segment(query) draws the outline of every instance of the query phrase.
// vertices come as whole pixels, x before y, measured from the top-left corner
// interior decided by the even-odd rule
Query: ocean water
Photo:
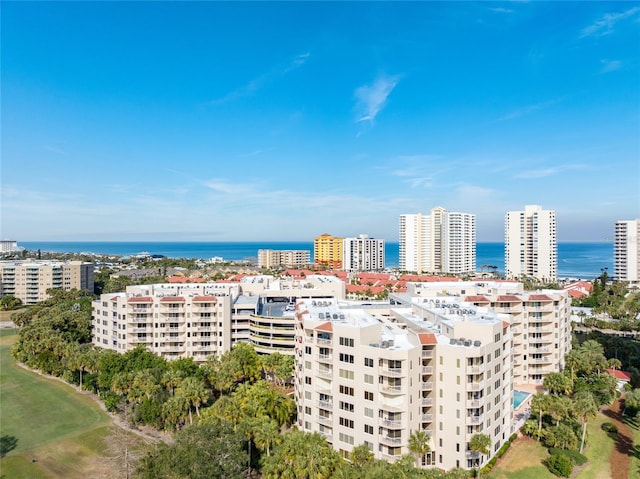
[[[18,242],[20,246],[32,251],[55,252],[92,253],[126,256],[144,252],[162,255],[173,258],[204,258],[221,257],[227,260],[256,260],[258,249],[267,249],[286,250],[291,249],[308,250],[313,256],[313,242],[308,242]],[[602,242],[558,243],[558,277],[590,279],[600,275],[604,267],[608,269],[609,275],[613,275],[613,244]],[[504,244],[500,242],[484,242],[476,244],[476,264],[479,271],[484,265],[496,266],[499,272],[504,272]],[[399,246],[397,242],[386,242],[385,247],[386,267],[393,268],[398,266]]]

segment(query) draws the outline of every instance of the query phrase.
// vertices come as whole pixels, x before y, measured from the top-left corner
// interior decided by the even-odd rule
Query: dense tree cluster
[[[534,396],[531,403],[531,417],[523,427],[523,432],[542,441],[548,447],[562,449],[583,451],[586,440],[586,426],[588,421],[596,416],[602,405],[611,403],[618,397],[617,380],[604,370],[610,367],[619,366],[619,361],[606,358],[602,345],[595,341],[588,340],[572,349],[565,358],[566,366],[565,371],[547,374],[543,383],[548,394],[540,393]]]
[[[428,436],[415,432],[411,439],[411,452],[392,464],[374,459],[366,445],[357,446],[346,461],[320,436],[299,431],[292,427],[296,411],[289,387],[293,371],[293,358],[277,354],[260,357],[250,345],[242,343],[220,357],[212,357],[201,366],[188,357],[168,361],[140,347],[122,354],[91,345],[91,298],[86,292],[50,290],[51,299],[13,315],[12,319],[21,327],[13,352],[15,358],[30,367],[61,377],[80,388],[96,392],[109,410],[124,413],[126,421],[175,432],[172,444],[156,444],[140,462],[137,472],[139,478],[223,478],[246,477],[253,472],[264,477],[331,479],[345,478],[370,479],[394,477],[440,479],[468,478],[470,472],[462,470],[443,472],[433,469],[423,470],[415,467],[416,461],[428,451]]]
[[[640,292],[636,289],[630,289],[627,282],[608,281],[606,271],[593,281],[593,289],[588,296],[579,300],[573,300],[576,306],[592,308],[592,315],[583,317],[584,325],[590,328],[595,327],[602,329],[611,329],[625,331],[640,330],[640,322],[638,318],[640,314]],[[597,319],[600,314],[606,315],[609,319]]]

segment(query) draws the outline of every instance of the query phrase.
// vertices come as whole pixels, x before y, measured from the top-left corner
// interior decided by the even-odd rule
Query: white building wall
[[[361,235],[356,238],[345,238],[343,241],[343,269],[350,271],[378,271],[384,269],[385,265],[385,243],[383,239],[378,239],[370,238],[366,235]]]
[[[617,221],[615,225],[614,248],[614,278],[619,281],[637,282],[640,281],[640,220],[627,220],[625,221]]]
[[[526,205],[524,211],[517,211],[507,212],[505,219],[505,277],[510,278],[518,278],[522,276],[537,278],[544,281],[555,281],[557,277],[557,250],[556,217],[555,212],[551,210],[543,210],[541,206],[535,205]]]

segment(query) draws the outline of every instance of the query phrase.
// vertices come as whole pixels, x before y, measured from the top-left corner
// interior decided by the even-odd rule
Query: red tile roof
[[[630,381],[632,376],[630,372],[612,369],[606,369],[606,371],[620,381]]]
[[[153,298],[149,297],[132,297],[128,299],[129,304],[130,303],[153,303]]]
[[[320,325],[315,328],[315,330],[322,331],[332,332],[333,330],[332,323],[329,321],[327,321]]]
[[[491,301],[484,296],[480,295],[477,296],[467,296],[464,300],[465,302],[474,303],[488,303]]]
[[[217,302],[217,297],[213,296],[195,296],[192,301],[195,302]]]
[[[419,340],[422,345],[432,345],[437,344],[437,340],[435,334],[431,333],[419,333],[418,336]]]
[[[523,301],[519,298],[515,296],[511,295],[499,295],[497,298],[497,302],[521,302]]]
[[[532,294],[534,295],[530,295],[528,299],[530,301],[553,301],[553,299],[546,295],[538,295]]]
[[[185,302],[185,298],[183,297],[173,296],[175,297],[166,297],[160,298],[160,302],[169,303],[178,303]]]

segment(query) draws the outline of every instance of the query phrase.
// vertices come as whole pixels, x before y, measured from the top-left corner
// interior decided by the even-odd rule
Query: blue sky
[[[283,2],[158,2],[47,2],[2,2],[1,23],[1,237],[20,241],[69,240],[180,240],[209,241],[309,240],[324,232],[343,237],[361,234],[397,241],[399,214],[428,212],[435,206],[476,215],[478,241],[502,241],[505,212],[536,203],[557,212],[559,241],[611,241],[614,220],[640,218],[640,2]]]

